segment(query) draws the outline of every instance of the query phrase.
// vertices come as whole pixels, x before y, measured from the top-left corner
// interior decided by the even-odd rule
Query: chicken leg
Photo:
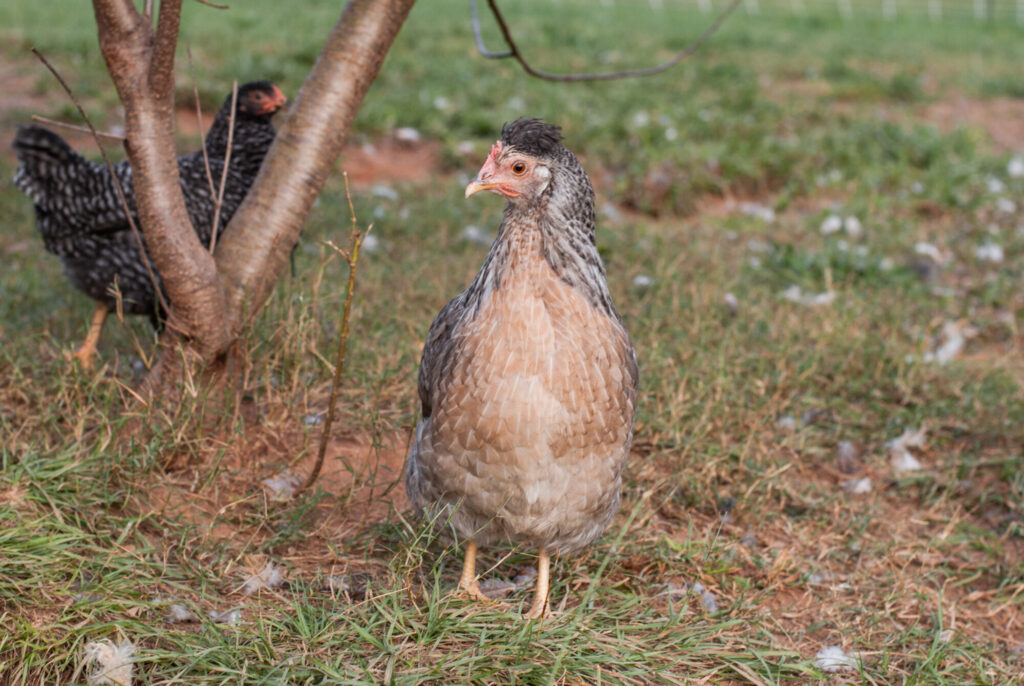
[[[551,616],[549,609],[548,598],[550,590],[549,576],[550,560],[549,554],[542,548],[539,552],[538,563],[538,571],[535,592],[532,606],[524,616],[524,619],[534,619]]]
[[[481,601],[491,600],[480,591],[475,571],[476,561],[477,544],[472,540],[467,540],[465,548],[464,563],[462,572],[458,586],[459,590],[464,592],[472,599]]]
[[[70,357],[78,359],[84,370],[92,370],[94,366],[94,360],[97,350],[99,340],[105,320],[109,312],[109,308],[103,303],[97,301],[92,320],[86,337],[83,343]]]

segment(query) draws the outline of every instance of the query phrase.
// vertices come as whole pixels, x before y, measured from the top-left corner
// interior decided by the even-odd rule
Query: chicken
[[[459,587],[472,597],[482,599],[475,573],[476,546],[503,539],[539,549],[537,586],[527,619],[547,614],[550,555],[580,551],[602,534],[619,508],[622,472],[630,450],[637,396],[638,366],[628,333],[612,302],[595,240],[593,187],[575,156],[561,144],[560,129],[533,118],[508,122],[477,177],[466,187],[466,197],[485,189],[508,198],[500,231],[473,283],[439,312],[429,331],[418,375],[422,415],[407,459],[406,488],[413,507],[465,540],[465,559]]]
[[[87,368],[91,368],[104,319],[120,298],[123,313],[148,315],[158,329],[163,317],[147,267],[118,196],[114,180],[105,164],[91,162],[73,150],[61,137],[44,128],[30,124],[19,128],[13,146],[20,162],[13,181],[34,203],[38,227],[46,250],[60,257],[71,284],[95,300],[96,310],[85,342],[74,355]],[[217,230],[218,236],[243,201],[276,134],[270,118],[288,102],[280,90],[268,81],[255,81],[239,87],[231,152]],[[219,190],[229,136],[232,97],[230,93],[217,113],[205,140],[210,172],[208,176],[202,150],[178,158],[180,184],[188,214],[202,244],[208,245],[212,236],[217,194],[211,193],[210,178]],[[124,190],[134,221],[138,224],[130,163],[126,160],[114,165],[114,174]]]

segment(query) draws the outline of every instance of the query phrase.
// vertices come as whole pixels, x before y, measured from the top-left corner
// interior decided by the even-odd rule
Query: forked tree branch
[[[298,238],[304,221],[341,152],[354,118],[415,0],[350,0],[332,31],[314,67],[302,87],[262,166],[260,173],[220,239],[216,251],[217,264],[229,294],[236,333],[261,310],[288,263],[290,253]]]
[[[126,137],[125,146],[133,171],[133,188],[145,242],[173,308],[168,317],[168,329],[192,338],[195,352],[209,361],[227,349],[231,340],[230,313],[213,258],[201,244],[189,218],[180,186],[173,132],[174,58],[179,30],[182,0],[160,0],[155,32],[150,18],[138,12],[132,0],[93,0],[101,51],[125,111]]]
[[[647,68],[601,73],[581,73],[555,74],[537,69],[528,62],[518,46],[505,19],[498,6],[497,0],[488,0],[488,4],[498,24],[504,39],[509,47],[508,53],[497,53],[487,50],[483,43],[479,22],[476,18],[476,7],[475,0],[470,0],[473,17],[473,28],[478,48],[483,56],[489,58],[497,58],[512,57],[521,65],[525,72],[534,77],[550,81],[567,82],[610,80],[651,76],[665,71],[686,59],[699,49],[719,28],[729,15],[740,5],[743,0],[734,0],[697,39],[670,59],[658,65]]]

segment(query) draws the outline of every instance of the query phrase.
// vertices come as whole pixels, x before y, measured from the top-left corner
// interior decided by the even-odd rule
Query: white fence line
[[[954,21],[971,18],[979,22],[1013,21],[1024,28],[1024,0],[914,0],[742,0],[741,10],[749,16],[786,13],[798,16],[804,16],[817,10],[829,11],[831,7],[843,19],[879,17],[886,20],[909,19],[926,17],[933,22]],[[714,14],[724,9],[731,0],[598,0],[602,6],[611,7],[619,3],[626,5],[637,2],[646,2],[652,11],[659,12],[695,5],[702,14]],[[564,0],[551,0],[559,4]]]
[[[741,11],[750,16],[765,14],[788,14],[804,16],[815,11],[827,10],[831,7],[843,19],[879,17],[888,20],[919,18],[926,18],[934,22],[953,21],[960,19],[973,19],[980,22],[1013,21],[1024,27],[1024,0],[937,0],[742,0]],[[712,14],[723,10],[731,0],[646,0],[653,11],[660,11],[694,5],[702,14]],[[602,4],[629,3],[639,0],[602,0]]]

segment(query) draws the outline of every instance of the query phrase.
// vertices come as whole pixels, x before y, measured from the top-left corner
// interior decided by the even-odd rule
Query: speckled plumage
[[[533,119],[507,123],[483,171],[520,157],[530,163],[531,195],[516,196],[510,187],[497,191],[510,198],[497,239],[471,286],[445,306],[432,324],[423,352],[418,382],[423,414],[407,461],[406,484],[411,503],[419,511],[441,510],[440,521],[449,522],[459,537],[480,544],[505,539],[553,553],[573,552],[591,543],[603,532],[618,509],[622,470],[630,449],[637,395],[638,367],[627,331],[613,305],[595,243],[593,188],[575,156],[561,145],[558,129]]]
[[[91,162],[74,151],[61,137],[44,128],[33,125],[19,127],[13,146],[20,162],[13,182],[34,201],[38,227],[47,250],[60,257],[72,285],[111,309],[116,300],[111,290],[116,282],[125,314],[148,314],[156,325],[160,318],[153,285],[119,199],[113,178],[105,164]],[[267,81],[257,81],[239,87],[231,154],[217,234],[223,230],[245,197],[275,136],[270,117],[286,102],[277,87]],[[209,245],[217,197],[211,193],[202,150],[178,158],[180,184],[190,219],[202,243]],[[227,147],[232,97],[230,93],[217,113],[205,140],[214,187],[219,187]],[[134,221],[138,224],[130,163],[126,160],[114,165],[114,173],[123,187]]]

